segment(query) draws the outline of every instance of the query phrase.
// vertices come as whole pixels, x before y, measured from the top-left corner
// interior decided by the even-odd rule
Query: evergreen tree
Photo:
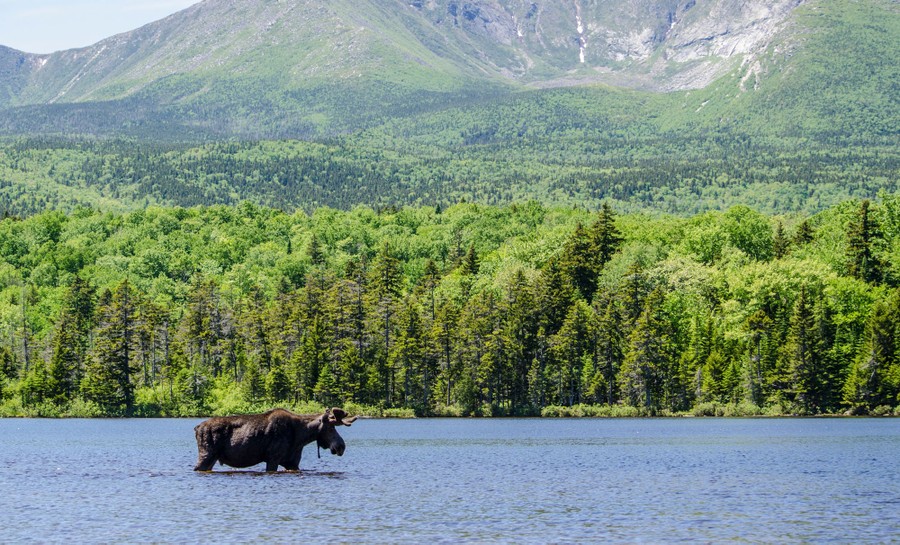
[[[882,274],[882,264],[875,252],[876,242],[881,236],[879,228],[877,223],[870,213],[870,200],[863,200],[857,214],[848,227],[847,235],[848,239],[847,251],[848,271],[851,276],[870,283],[880,281]]]
[[[311,238],[306,252],[314,266],[323,266],[327,260],[321,247],[317,236],[314,233]]]
[[[780,259],[786,256],[789,250],[790,242],[786,234],[783,223],[778,221],[773,240],[773,247],[772,254],[775,259]]]
[[[56,329],[56,335],[48,371],[51,378],[51,394],[56,403],[68,402],[77,394],[84,369],[90,330],[93,324],[94,314],[94,298],[95,290],[79,276],[75,276],[65,297]]]
[[[785,356],[788,360],[787,367],[791,374],[791,391],[795,402],[805,414],[814,414],[821,411],[824,401],[827,382],[826,350],[825,341],[822,337],[823,329],[821,313],[816,312],[816,306],[809,293],[809,289],[804,284],[799,292],[791,320],[789,333],[785,350]]]
[[[116,289],[114,293],[107,291],[102,295],[98,310],[98,322],[93,350],[93,358],[88,367],[82,383],[82,388],[86,398],[113,412],[123,411],[125,415],[131,415],[134,407],[134,386],[132,379],[136,363],[134,334],[137,327],[137,294],[126,279]]]
[[[0,402],[8,396],[9,390],[6,386],[7,382],[17,377],[17,370],[13,356],[11,352],[7,347],[0,345]]]
[[[80,339],[76,335],[75,329],[65,317],[58,325],[57,333],[54,343],[54,348],[49,365],[50,389],[50,395],[55,403],[60,404],[70,401],[78,391],[80,380],[82,360],[77,351],[77,347]]]
[[[539,300],[543,315],[543,323],[548,334],[553,334],[560,329],[574,300],[574,293],[572,285],[558,258],[551,258],[541,272]]]
[[[37,359],[33,366],[29,369],[24,378],[20,387],[23,406],[32,406],[41,404],[45,401],[49,401],[53,393],[53,380],[49,373],[43,359]]]
[[[548,370],[548,382],[556,387],[555,401],[562,405],[569,406],[582,402],[583,392],[584,366],[586,362],[590,369],[589,385],[595,381],[593,370],[597,368],[597,322],[593,308],[583,301],[578,301],[572,306],[561,330],[550,339],[551,352],[553,356],[551,365]]]
[[[666,384],[670,369],[672,348],[668,323],[663,307],[665,295],[661,288],[656,288],[647,297],[644,309],[637,321],[629,337],[628,350],[620,372],[620,382],[624,399],[633,406],[642,407],[654,412],[666,406]]]
[[[603,391],[603,399],[607,404],[611,405],[618,401],[620,389],[617,380],[620,368],[622,364],[624,351],[622,334],[623,320],[618,302],[612,297],[607,297],[597,324],[597,342],[598,360],[596,372],[602,376]],[[599,390],[595,395],[600,396]]]
[[[291,396],[292,388],[290,379],[282,364],[276,360],[273,364],[265,380],[265,390],[267,398],[271,401],[277,403],[287,401]]]
[[[599,274],[605,265],[620,248],[624,240],[623,236],[615,224],[615,213],[609,204],[604,202],[598,215],[597,219],[591,226],[588,233],[591,240],[591,245],[596,255],[595,262],[595,273]]]
[[[803,220],[798,226],[793,238],[793,243],[797,246],[803,246],[815,241],[815,232],[808,220]]]
[[[622,302],[623,314],[626,326],[631,327],[636,322],[643,312],[645,307],[645,300],[652,288],[640,263],[635,260],[629,267],[624,278],[622,280],[622,284],[619,290],[619,296]]]
[[[245,399],[254,403],[260,401],[266,393],[266,383],[265,378],[261,373],[259,367],[254,363],[247,363],[245,371],[241,383]]]
[[[522,269],[518,269],[506,289],[505,295],[500,304],[500,330],[498,334],[503,336],[510,368],[508,374],[505,378],[509,392],[512,411],[528,412],[534,409],[529,407],[528,384],[529,369],[536,351],[538,320],[538,312],[534,291]]]
[[[464,275],[471,276],[477,275],[480,267],[480,260],[475,249],[474,244],[471,244],[468,249],[467,252],[462,261],[461,270]]]
[[[403,401],[405,406],[418,406],[421,412],[426,412],[426,391],[431,386],[426,383],[424,337],[419,316],[418,302],[408,297],[403,303],[398,319],[397,335],[390,356],[390,368],[399,370],[403,386]]]
[[[888,300],[879,302],[872,309],[867,328],[862,352],[852,366],[844,388],[844,401],[855,412],[870,411],[880,406],[894,406],[900,402],[900,376],[900,336],[900,294],[896,290]]]
[[[391,353],[394,333],[396,327],[395,318],[399,299],[403,286],[403,277],[399,259],[395,256],[389,244],[384,243],[375,258],[372,267],[368,286],[369,301],[367,315],[369,323],[367,328],[373,336],[373,343],[377,343],[374,349],[374,364],[372,380],[379,397],[383,395],[389,405],[393,405],[396,385],[396,377],[397,369],[391,366],[389,359]]]
[[[573,286],[585,300],[590,301],[596,288],[598,270],[596,249],[593,245],[587,231],[582,224],[578,223],[573,233],[566,242],[559,259],[559,265],[565,272]]]

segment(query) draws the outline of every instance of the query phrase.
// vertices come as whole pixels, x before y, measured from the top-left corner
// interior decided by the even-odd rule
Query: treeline
[[[323,207],[310,216],[257,207],[155,208],[123,215],[80,209],[70,215],[54,212],[0,222],[0,413],[8,415],[193,415],[247,411],[275,405],[362,405],[373,411],[406,410],[422,415],[639,414],[749,414],[892,413],[900,403],[900,300],[897,252],[900,246],[900,199],[885,194],[880,202],[850,201],[811,217],[767,217],[743,206],[686,219],[617,214],[607,205],[596,211],[546,208],[533,202],[502,207],[462,204],[440,211],[429,207],[341,212]]]

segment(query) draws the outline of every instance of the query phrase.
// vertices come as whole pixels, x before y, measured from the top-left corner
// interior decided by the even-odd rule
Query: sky
[[[131,30],[174,13],[198,2],[200,0],[0,0],[0,45],[31,53],[48,53],[60,50],[87,46],[113,35]]]

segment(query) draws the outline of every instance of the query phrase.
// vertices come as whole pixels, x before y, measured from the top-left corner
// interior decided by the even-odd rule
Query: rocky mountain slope
[[[64,132],[111,133],[162,136],[188,133],[253,137],[306,137],[350,131],[397,117],[469,104],[523,90],[603,83],[626,89],[661,91],[709,90],[713,82],[726,81],[725,95],[755,89],[774,64],[791,59],[812,27],[797,23],[797,13],[831,9],[827,0],[471,0],[206,0],[167,18],[85,48],[38,56],[0,47],[0,133]],[[864,9],[877,9],[897,20],[897,4],[888,0],[863,0]],[[881,54],[889,57],[897,46],[894,38]]]

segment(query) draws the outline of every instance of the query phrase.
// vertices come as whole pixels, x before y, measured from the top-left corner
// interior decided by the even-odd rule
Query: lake
[[[527,543],[658,542],[699,541],[883,543],[900,541],[900,419],[464,419],[362,420],[340,431],[348,446],[343,458],[324,452],[318,460],[314,444],[305,448],[300,473],[265,474],[260,469],[204,474],[191,471],[197,455],[192,429],[201,419],[119,420],[24,420],[0,420],[0,542],[130,542]]]

